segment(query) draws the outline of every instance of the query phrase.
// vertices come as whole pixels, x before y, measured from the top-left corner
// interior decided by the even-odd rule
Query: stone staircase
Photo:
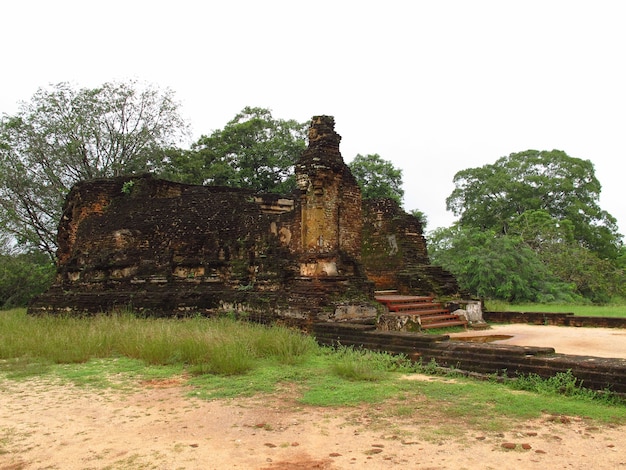
[[[434,297],[426,296],[399,295],[394,291],[376,291],[375,296],[376,301],[386,306],[388,312],[380,316],[378,324],[378,329],[390,331],[417,331],[425,329],[440,328],[455,326],[467,327],[468,322],[465,317],[450,313],[442,304],[434,301]]]

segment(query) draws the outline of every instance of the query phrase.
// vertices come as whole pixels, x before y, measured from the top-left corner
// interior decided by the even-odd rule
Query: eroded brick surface
[[[340,136],[334,131],[334,118],[327,116],[317,116],[312,119],[309,135],[309,145],[295,167],[298,189],[291,195],[259,194],[240,189],[186,185],[153,178],[148,175],[87,181],[75,185],[67,197],[58,234],[58,271],[55,285],[29,307],[29,313],[58,312],[91,313],[130,308],[153,315],[211,314],[226,311],[244,314],[259,321],[282,321],[303,325],[319,321],[373,317],[376,312],[373,302],[373,289],[397,286],[420,293],[441,292],[451,293],[457,287],[452,278],[431,274],[440,272],[429,264],[419,221],[385,200],[363,206],[359,187],[339,151]]]
[[[421,223],[417,218],[403,211],[395,201],[390,199],[368,200],[363,202],[363,228],[362,261],[368,277],[375,283],[378,289],[396,289],[402,294],[414,294],[442,296],[453,296],[459,294],[459,288],[455,278],[448,272],[438,266],[431,265],[429,260]]]

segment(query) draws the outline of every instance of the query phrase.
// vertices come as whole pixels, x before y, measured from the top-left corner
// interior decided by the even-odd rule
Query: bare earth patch
[[[553,347],[556,353],[578,355],[585,355],[612,358],[626,358],[626,330],[615,328],[585,328],[520,324],[493,325],[489,330],[479,331],[472,331],[450,334],[450,338],[464,338],[474,336],[480,337],[493,336],[498,338],[497,343],[512,345],[546,347]],[[505,337],[504,340],[497,337]]]
[[[421,407],[397,417],[384,405],[353,408],[320,408],[300,406],[286,391],[282,396],[209,402],[190,397],[183,380],[145,381],[133,391],[98,390],[44,381],[0,381],[0,470],[41,469],[379,469],[395,468],[428,469],[609,469],[626,468],[626,445],[623,428],[592,425],[583,419],[552,416],[537,420],[514,423],[504,432],[483,432]]]

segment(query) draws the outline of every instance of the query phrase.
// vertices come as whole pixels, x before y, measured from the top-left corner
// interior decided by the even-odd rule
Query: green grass
[[[516,311],[558,313],[572,313],[579,316],[616,317],[626,317],[626,304],[594,305],[558,304],[509,304],[504,302],[494,301],[486,301],[486,306],[489,310],[496,311]]]
[[[415,364],[402,357],[343,347],[335,349],[318,346],[311,337],[289,328],[263,326],[226,319],[145,319],[126,314],[80,318],[26,316],[24,310],[0,311],[0,381],[36,378],[66,381],[84,387],[130,389],[142,380],[175,377],[189,385],[191,395],[204,399],[232,398],[262,394],[274,395],[301,405],[334,407],[381,403],[389,416],[417,417],[426,410],[432,415],[461,420],[483,429],[499,429],[511,420],[539,417],[543,413],[585,416],[608,422],[626,423],[626,406],[612,396],[581,389],[570,374],[546,381],[531,376],[508,385],[456,376],[446,377],[437,376],[434,380],[404,380],[405,375],[417,373],[436,375],[441,372],[435,363]]]

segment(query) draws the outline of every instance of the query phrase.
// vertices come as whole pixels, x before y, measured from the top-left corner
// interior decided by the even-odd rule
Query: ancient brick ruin
[[[152,178],[148,175],[87,181],[75,185],[67,197],[58,233],[58,270],[55,285],[30,305],[29,313],[96,313],[128,308],[156,316],[199,314],[208,315],[229,312],[264,322],[283,322],[305,326],[321,321],[375,318],[377,311],[373,295],[374,289],[394,288],[400,292],[454,297],[459,291],[453,276],[429,263],[420,222],[392,201],[362,201],[360,189],[339,151],[340,136],[334,130],[334,118],[325,115],[312,118],[308,146],[295,167],[297,190],[291,195],[258,194],[242,189],[188,185]]]

